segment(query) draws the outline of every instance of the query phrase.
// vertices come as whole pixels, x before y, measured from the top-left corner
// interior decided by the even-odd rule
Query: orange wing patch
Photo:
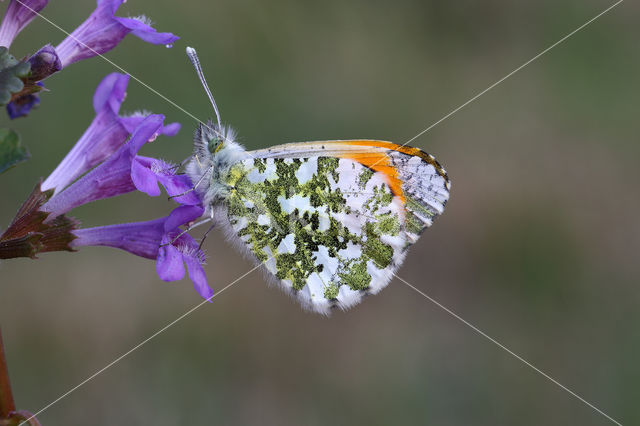
[[[446,172],[434,157],[417,148],[396,144],[391,142],[375,140],[336,140],[332,141],[320,141],[291,143],[251,152],[258,158],[302,158],[312,156],[327,156],[348,159],[358,162],[376,172],[380,172],[387,178],[387,182],[394,195],[398,197],[404,204],[406,200],[402,187],[403,183],[399,172],[394,166],[389,153],[393,151],[419,158],[426,163],[432,165],[435,169],[437,174],[444,178],[448,190],[449,180]]]
[[[390,187],[394,195],[398,196],[404,205],[406,199],[402,187],[402,183],[397,170],[392,164],[389,157],[384,151],[378,150],[366,150],[366,148],[380,148],[400,152],[407,155],[418,157],[429,164],[433,165],[439,175],[441,175],[448,183],[448,177],[445,171],[440,164],[436,161],[434,157],[417,148],[395,144],[391,142],[374,140],[350,140],[346,141],[334,141],[328,142],[331,144],[353,146],[360,146],[364,148],[362,151],[347,151],[336,155],[340,158],[346,158],[356,161],[369,168],[386,176]]]
[[[391,142],[374,140],[351,140],[347,141],[338,141],[338,143],[343,143],[348,145],[372,147],[382,148],[399,152],[412,156],[416,156],[420,158],[424,161],[434,166],[438,174],[442,176],[447,181],[449,180],[444,168],[437,162],[433,156],[422,151],[421,149],[409,146],[396,144]]]
[[[347,153],[339,155],[339,157],[356,161],[369,168],[374,171],[379,172],[386,176],[388,185],[395,196],[398,196],[403,204],[405,203],[405,197],[402,188],[402,182],[398,176],[398,171],[391,164],[389,157],[385,153],[365,152],[360,153]]]

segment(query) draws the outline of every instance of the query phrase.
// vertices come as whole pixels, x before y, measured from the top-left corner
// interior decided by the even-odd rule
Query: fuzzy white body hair
[[[228,173],[231,166],[249,157],[244,147],[235,141],[235,131],[228,127],[222,127],[209,121],[207,125],[200,124],[195,133],[194,140],[194,150],[193,155],[185,167],[185,171],[195,186],[195,191],[201,196],[205,209],[203,216],[211,216],[215,205],[220,203],[227,195],[229,189],[220,178]],[[220,142],[212,145],[212,140]]]

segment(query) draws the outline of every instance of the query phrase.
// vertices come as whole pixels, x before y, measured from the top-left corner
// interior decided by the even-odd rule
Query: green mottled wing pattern
[[[448,180],[441,182],[426,175],[420,179],[420,164],[406,154],[395,153],[394,165],[405,168],[397,175],[408,183],[403,188],[406,195],[394,193],[386,175],[353,160],[315,152],[301,152],[287,157],[291,150],[286,149],[260,153],[262,158],[247,159],[232,166],[223,180],[230,190],[225,200],[230,235],[266,268],[280,286],[293,295],[306,307],[317,312],[326,313],[333,307],[347,308],[359,302],[364,295],[377,293],[387,284],[405,256],[407,247],[416,241],[423,228],[430,225],[434,216],[440,214],[448,196]]]

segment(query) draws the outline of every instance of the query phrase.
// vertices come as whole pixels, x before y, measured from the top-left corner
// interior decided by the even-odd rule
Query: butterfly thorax
[[[200,196],[206,209],[205,214],[209,214],[212,208],[227,197],[230,189],[224,181],[233,165],[247,158],[246,150],[235,141],[235,133],[233,129],[215,124],[210,120],[206,125],[199,123],[194,135],[194,152],[186,167],[186,173],[194,184],[196,191]]]

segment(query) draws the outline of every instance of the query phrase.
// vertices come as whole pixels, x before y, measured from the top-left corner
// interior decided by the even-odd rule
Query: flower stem
[[[12,393],[4,350],[1,329],[0,330],[0,419],[5,419],[9,418],[11,413],[15,411],[16,409]]]

